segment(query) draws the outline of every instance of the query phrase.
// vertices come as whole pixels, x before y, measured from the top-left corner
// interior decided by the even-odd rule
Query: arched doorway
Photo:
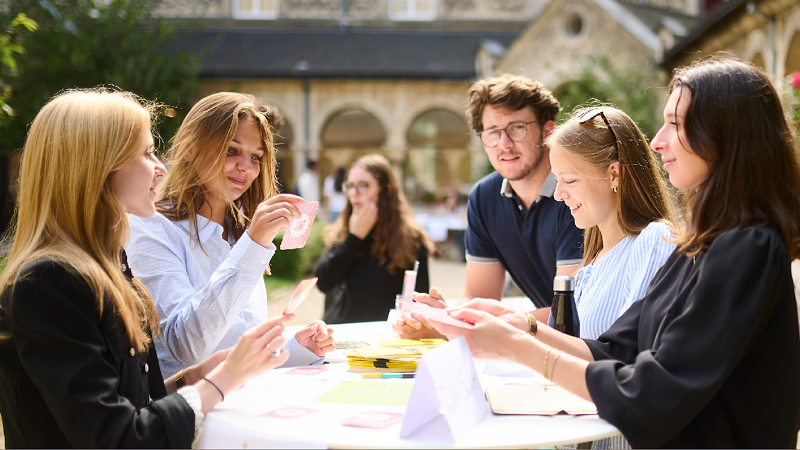
[[[382,147],[385,143],[387,134],[384,127],[375,115],[360,109],[348,109],[338,111],[330,116],[326,122],[321,132],[320,141],[322,145],[320,167],[320,178],[323,179],[340,167],[347,167],[359,157],[371,153],[382,153]]]
[[[440,194],[444,191],[458,191],[461,186],[466,185],[471,181],[471,156],[467,149],[470,139],[468,126],[464,117],[451,111],[442,109],[432,109],[421,114],[413,120],[407,132],[407,155],[405,188],[410,197],[419,200],[424,200]]]

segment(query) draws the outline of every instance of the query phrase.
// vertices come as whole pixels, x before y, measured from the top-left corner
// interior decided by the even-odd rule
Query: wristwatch
[[[528,333],[533,336],[535,336],[537,332],[537,322],[535,316],[530,312],[526,312],[526,314],[528,321],[529,326]]]
[[[184,376],[184,371],[183,369],[178,372],[176,379],[175,377],[175,383],[178,389],[186,385],[186,380]]]

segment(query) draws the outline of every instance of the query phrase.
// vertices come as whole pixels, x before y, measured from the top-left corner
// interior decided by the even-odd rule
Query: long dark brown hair
[[[408,269],[413,267],[421,245],[425,246],[429,252],[433,251],[434,245],[423,228],[415,220],[409,205],[395,178],[388,160],[381,155],[374,154],[364,156],[355,162],[351,168],[362,168],[375,177],[379,186],[378,213],[377,221],[370,234],[372,241],[371,254],[387,267],[389,273],[394,274],[399,269]],[[331,247],[341,244],[345,239],[349,231],[349,220],[352,214],[352,205],[348,197],[347,204],[339,217],[324,230],[325,244]]]
[[[683,208],[685,225],[677,237],[678,249],[692,257],[707,249],[715,238],[729,230],[746,226],[754,220],[776,227],[781,233],[792,259],[800,257],[800,162],[795,148],[793,133],[787,122],[779,96],[765,73],[753,65],[725,55],[716,55],[676,71],[669,85],[670,92],[689,93],[690,101],[684,122],[684,129],[689,149],[709,164],[708,176],[695,191],[688,191],[684,197]]]
[[[620,162],[620,177],[617,195],[617,223],[626,236],[638,236],[640,232],[652,222],[661,221],[673,227],[674,214],[669,194],[659,171],[659,167],[647,140],[634,121],[625,112],[609,106],[605,106],[601,108],[615,134],[611,133],[605,123],[599,115],[585,124],[580,124],[579,117],[586,109],[578,110],[548,138],[548,145],[552,148],[558,148],[586,163],[605,171],[613,162]],[[587,229],[584,235],[584,248],[583,265],[590,264],[602,248],[602,237],[598,226]]]

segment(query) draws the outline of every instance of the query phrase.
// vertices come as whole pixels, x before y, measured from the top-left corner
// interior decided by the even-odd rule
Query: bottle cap
[[[570,276],[555,276],[553,284],[553,289],[555,292],[562,291],[573,291],[575,284],[574,279]]]

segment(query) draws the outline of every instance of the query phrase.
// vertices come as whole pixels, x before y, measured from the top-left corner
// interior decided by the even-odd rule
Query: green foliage
[[[322,236],[322,231],[327,224],[317,219],[312,226],[307,244],[303,248],[290,250],[278,250],[273,257],[270,263],[270,268],[272,275],[266,278],[282,278],[288,280],[298,281],[312,274],[316,264],[324,252],[325,246]],[[283,232],[279,232],[273,242],[278,249],[280,248],[280,243],[283,237]]]
[[[5,82],[8,79],[16,72],[17,66],[15,55],[20,55],[24,53],[24,47],[19,42],[24,31],[34,31],[38,29],[38,24],[23,13],[20,13],[11,20],[10,24],[4,27],[0,39],[0,127],[7,122],[8,118],[14,115],[14,111],[7,101],[11,96],[12,91],[10,86],[7,86]]]
[[[664,86],[663,77],[652,60],[633,66],[618,67],[607,57],[587,59],[576,73],[562,75],[563,79],[568,80],[554,89],[553,94],[560,101],[562,108],[561,122],[567,120],[575,108],[592,101],[611,104],[624,111],[633,119],[648,138],[652,138],[662,124],[660,107],[665,91],[657,88]]]
[[[112,85],[177,108],[177,115],[162,119],[158,132],[165,137],[171,137],[184,116],[196,84],[201,55],[166,51],[167,43],[174,39],[178,24],[175,20],[155,17],[154,12],[163,0],[113,0],[108,3],[82,0],[10,0],[8,10],[13,16],[22,11],[39,25],[39,31],[24,36],[21,43],[25,50],[25,58],[18,58],[15,73],[3,82],[12,89],[15,114],[0,130],[0,150],[6,154],[21,148],[28,126],[42,106],[55,94],[65,89],[94,87],[100,85]],[[0,24],[8,21],[0,12]]]

